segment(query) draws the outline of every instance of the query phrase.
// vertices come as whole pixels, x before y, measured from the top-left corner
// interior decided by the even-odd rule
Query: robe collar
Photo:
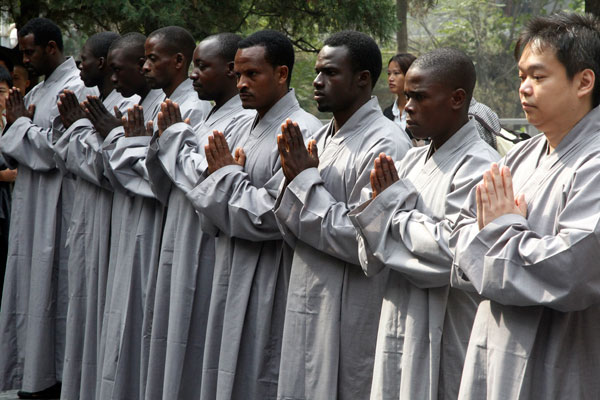
[[[159,105],[165,99],[165,95],[162,89],[154,89],[150,90],[142,102],[141,105],[144,111],[144,118],[145,122],[149,121],[154,119],[155,115],[150,115],[148,112],[156,109]]]
[[[169,98],[169,99],[178,104],[183,103],[189,96],[193,95],[197,97],[197,93],[194,91],[192,79],[185,79],[174,91]]]
[[[72,57],[67,57],[65,61],[56,68],[43,82],[44,85],[50,85],[60,81],[65,78],[68,78],[75,74],[79,75],[79,71],[75,62]]]
[[[332,141],[339,144],[355,135],[360,134],[370,126],[373,120],[383,115],[376,96],[372,96],[371,99],[361,106],[334,135],[334,118],[330,121],[326,136],[328,141]]]
[[[479,135],[474,120],[470,120],[457,131],[438,149],[434,151],[432,143],[429,146],[425,160],[424,172],[429,173],[436,169],[441,167],[445,162],[452,159],[455,153],[464,149],[472,143],[476,141],[483,141]]]
[[[242,104],[239,95],[235,95],[224,104],[220,108],[215,110],[213,106],[213,108],[206,118],[205,123],[206,125],[210,126],[216,123],[222,119],[229,117],[233,114],[236,114],[243,110]]]
[[[547,159],[556,162],[574,149],[586,144],[589,140],[589,135],[595,134],[599,134],[600,128],[600,106],[598,106],[589,111],[569,132],[562,140],[552,153],[547,156]],[[547,139],[544,138],[545,149],[548,149]]]
[[[299,104],[296,98],[294,89],[292,88],[268,110],[262,118],[258,121],[258,114],[256,115],[251,132],[251,136],[258,136],[271,128],[273,124],[278,124],[280,125],[284,123],[286,118],[294,111],[299,108]]]

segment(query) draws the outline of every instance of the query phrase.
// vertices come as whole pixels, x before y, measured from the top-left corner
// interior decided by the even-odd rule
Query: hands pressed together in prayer
[[[374,161],[374,168],[370,174],[370,178],[372,189],[372,197],[374,198],[394,183],[399,180],[399,178],[393,159],[382,152]]]
[[[145,126],[144,123],[143,107],[137,104],[127,110],[127,117],[122,117],[122,122],[124,129],[125,137],[152,136],[153,132],[153,122],[149,121]]]
[[[90,120],[101,137],[106,138],[110,132],[110,131],[119,126],[123,126],[122,119],[122,114],[116,105],[114,108],[114,115],[107,110],[101,100],[96,96],[88,96],[86,101],[82,102],[86,110],[86,117]]]
[[[80,104],[74,92],[70,90],[64,90],[60,95],[57,105],[60,115],[61,120],[65,128],[69,128],[73,123],[80,119],[87,118],[84,106]]]
[[[163,132],[173,125],[180,122],[184,122],[190,125],[190,120],[191,119],[187,118],[183,121],[179,107],[177,103],[167,98],[161,105],[161,111],[157,114],[158,135],[161,136]]]
[[[230,153],[229,146],[222,132],[215,130],[212,135],[208,137],[208,145],[205,146],[205,151],[209,174],[211,174],[217,170],[228,165],[237,165],[244,167],[246,159],[246,156],[242,148],[238,147],[235,152],[235,157]]]
[[[12,125],[18,118],[23,117],[31,118],[32,120],[35,112],[35,105],[31,104],[28,108],[25,105],[23,96],[18,88],[14,87],[9,91],[9,95],[6,101],[6,115],[7,125]]]
[[[278,135],[277,142],[278,148],[280,155],[282,168],[285,176],[288,182],[292,181],[296,176],[306,169],[318,167],[319,163],[317,144],[315,140],[309,140],[308,147],[305,147],[303,137],[297,123],[294,123],[288,118],[281,128],[283,133]]]
[[[508,167],[504,166],[500,169],[496,163],[493,163],[490,170],[483,173],[483,182],[479,183],[476,188],[477,217],[478,225],[480,230],[497,218],[506,214],[517,214],[526,217],[527,211],[527,206],[523,193],[516,197],[514,195],[512,183],[512,177]]]

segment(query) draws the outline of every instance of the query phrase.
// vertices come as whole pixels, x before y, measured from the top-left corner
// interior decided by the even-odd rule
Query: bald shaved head
[[[202,42],[215,41],[218,43],[219,49],[219,56],[223,58],[224,60],[229,62],[233,62],[237,51],[239,42],[242,40],[242,37],[236,34],[232,33],[219,33],[221,34],[212,35],[205,38]]]
[[[419,57],[414,61],[409,70],[418,68],[432,78],[453,90],[461,88],[465,91],[467,98],[466,107],[469,103],[472,96],[476,81],[476,72],[472,61],[465,53],[457,49],[445,48],[440,48],[425,54]]]
[[[162,47],[172,55],[179,53],[182,53],[188,62],[191,62],[196,45],[193,36],[184,28],[177,26],[169,26],[153,31],[148,37],[148,39],[156,39],[160,40]]]
[[[119,38],[113,41],[109,49],[109,52],[119,49],[123,49],[127,50],[127,54],[137,60],[141,58],[143,59],[145,55],[144,52],[144,45],[146,40],[145,36],[139,33],[135,32],[131,32],[123,35]]]
[[[86,41],[86,45],[94,56],[94,57],[99,58],[103,57],[106,58],[110,47],[114,41],[120,37],[117,33],[113,32],[101,32],[93,35]]]

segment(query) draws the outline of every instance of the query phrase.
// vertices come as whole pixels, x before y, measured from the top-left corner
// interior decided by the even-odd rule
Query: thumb
[[[184,122],[185,123],[189,125],[190,125],[190,118],[189,117],[185,119]]]
[[[151,120],[147,122],[146,127],[146,133],[148,136],[152,136],[153,135],[153,131],[154,125],[152,120]]]
[[[308,150],[313,159],[319,160],[318,159],[318,150],[316,141],[313,138],[309,143]]]
[[[240,147],[238,147],[235,153],[236,161],[240,166],[244,166],[245,165],[246,157],[244,150]]]
[[[28,108],[28,112],[30,116],[31,119],[34,115],[36,107],[35,104],[31,104]]]
[[[122,114],[118,107],[116,106],[114,106],[114,112],[115,116],[117,119],[121,119],[122,118]]]
[[[526,217],[527,213],[527,205],[526,203],[524,194],[519,194],[516,199],[515,202],[519,210],[520,214],[524,217]]]

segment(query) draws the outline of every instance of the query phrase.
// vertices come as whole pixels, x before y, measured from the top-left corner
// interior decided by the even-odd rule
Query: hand
[[[215,130],[212,135],[208,137],[208,145],[205,146],[205,152],[208,165],[208,172],[210,174],[223,167],[229,165],[239,165],[244,168],[246,156],[242,148],[237,148],[235,152],[235,158],[231,153],[228,145],[223,133]]]
[[[87,117],[83,106],[79,104],[79,102],[76,96],[73,91],[68,90],[64,90],[60,96],[60,100],[56,103],[59,111],[61,120],[65,128],[68,128],[76,121]]]
[[[23,117],[31,118],[32,120],[35,112],[35,105],[33,104],[26,108],[25,106],[23,97],[18,88],[14,87],[9,91],[9,95],[6,101],[6,113],[7,125],[12,125],[18,118]]]
[[[319,163],[318,152],[316,141],[312,140],[308,143],[308,148],[305,147],[303,137],[297,123],[294,123],[288,118],[281,128],[283,133],[278,135],[277,142],[280,155],[282,168],[285,176],[288,182],[292,181],[296,176],[306,169],[318,167]]]
[[[153,130],[153,125],[150,120],[146,126],[144,126],[143,106],[138,105],[134,105],[133,108],[128,108],[128,117],[122,117],[122,121],[125,132],[125,136],[127,137],[148,136],[152,136]]]
[[[374,168],[370,174],[370,179],[373,193],[372,197],[374,198],[394,183],[399,180],[399,177],[396,168],[392,159],[390,156],[386,156],[384,153],[380,153],[379,157],[374,160]]]
[[[509,168],[505,166],[500,170],[497,164],[493,163],[490,170],[485,172],[483,176],[483,182],[477,185],[476,190],[477,216],[478,226],[480,230],[497,218],[506,214],[517,214],[526,217],[527,213],[527,206],[523,194],[515,197],[513,192],[512,177]]]
[[[158,131],[158,135],[161,136],[165,130],[176,123],[183,122],[188,123],[189,125],[190,121],[188,117],[184,122],[182,119],[181,113],[178,104],[169,99],[161,104],[161,110],[158,114],[157,119]]]
[[[107,110],[102,102],[97,96],[88,96],[86,101],[83,102],[87,116],[93,124],[96,131],[102,138],[106,138],[110,132],[115,128],[122,125],[122,114],[116,106],[114,108],[115,115],[113,115]]]
[[[13,182],[16,180],[17,174],[17,169],[5,169],[0,171],[0,181],[3,182]]]

